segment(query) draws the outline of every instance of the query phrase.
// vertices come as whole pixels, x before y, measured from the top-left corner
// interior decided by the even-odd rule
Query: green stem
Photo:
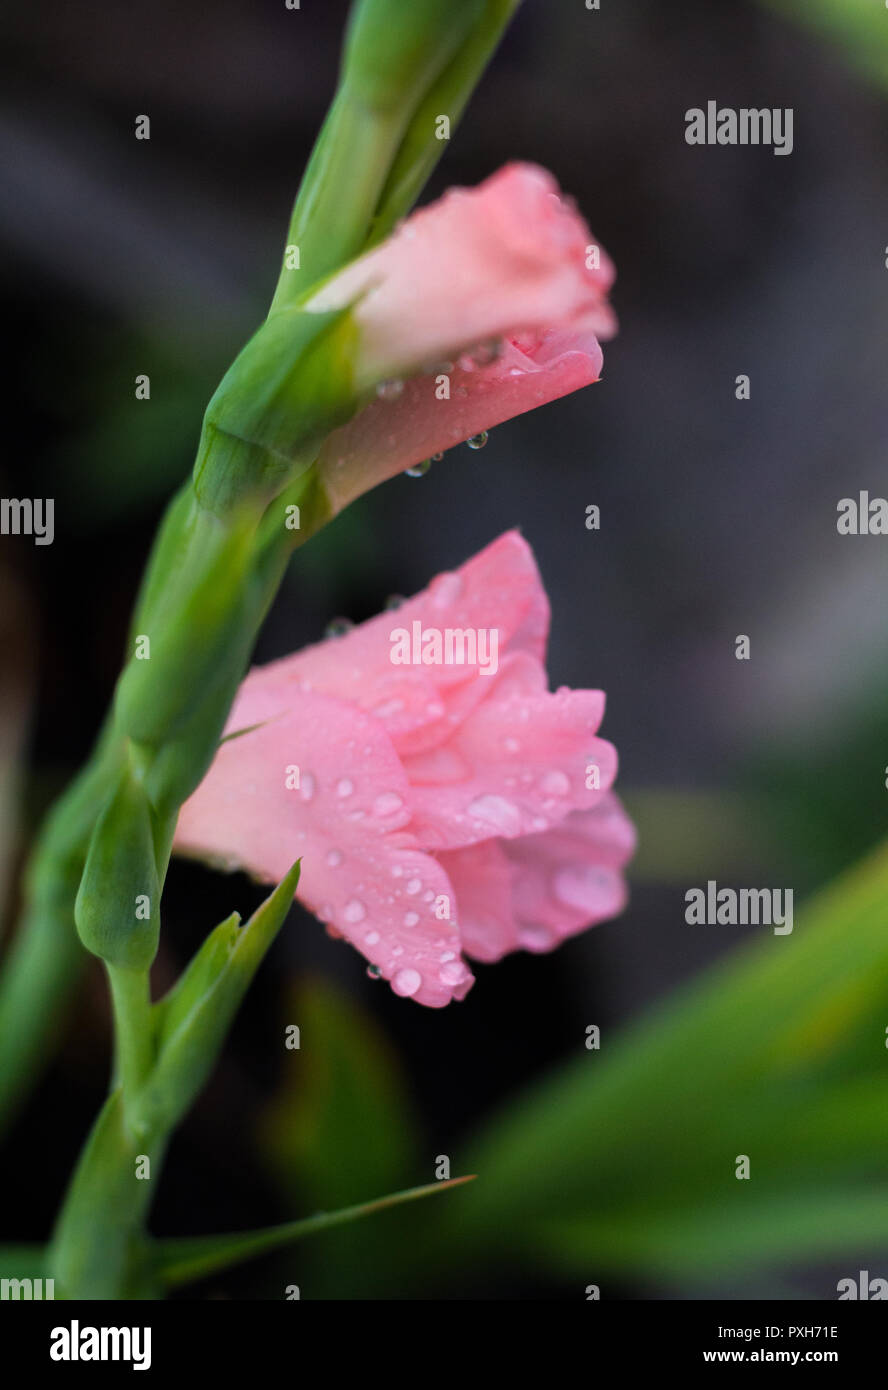
[[[148,1278],[147,1239],[143,1233],[143,1225],[164,1154],[165,1140],[154,1135],[133,1136],[126,1123],[122,1093],[118,1090],[111,1093],[95,1123],[75,1169],[50,1246],[49,1269],[56,1282],[56,1298],[89,1299],[150,1298],[160,1295]]]
[[[121,1087],[125,1097],[134,1096],[149,1074],[154,1059],[149,979],[148,972],[131,970],[108,964],[107,970],[113,1009],[115,1036],[115,1084]]]

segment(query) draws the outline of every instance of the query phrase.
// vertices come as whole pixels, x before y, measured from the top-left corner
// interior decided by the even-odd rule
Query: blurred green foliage
[[[615,1040],[610,1037],[514,1100],[455,1155],[455,1171],[478,1173],[477,1181],[442,1205],[413,1209],[411,1224],[382,1235],[375,1221],[351,1229],[335,1260],[335,1282],[354,1278],[355,1239],[361,1239],[360,1278],[365,1295],[396,1277],[419,1290],[542,1265],[555,1278],[593,1282],[627,1276],[676,1284],[704,1280],[713,1290],[752,1272],[888,1246],[888,1193],[883,1159],[888,1148],[888,1007],[888,848],[884,847],[812,900],[788,937],[766,936],[739,949]],[[409,1127],[390,1062],[357,1013],[324,986],[313,985],[297,1005],[312,1042],[262,1130],[266,1155],[283,1176],[342,1202],[393,1179],[409,1161]],[[750,1178],[736,1177],[738,1158],[749,1156]]]
[[[787,17],[805,24],[826,39],[836,41],[849,60],[869,77],[883,87],[888,87],[888,11],[881,0],[765,0],[769,7]]]
[[[740,950],[654,1011],[614,1044],[608,1040],[511,1105],[471,1145],[460,1166],[479,1174],[478,1183],[460,1197],[460,1240],[548,1263],[578,1277],[614,1270],[673,1276],[728,1277],[739,1268],[888,1244],[888,1191],[883,1163],[888,1140],[886,1001],[888,994],[888,851],[884,848],[818,896],[787,938],[767,937]],[[734,1160],[745,1153],[751,1160],[751,1178],[737,1180]]]

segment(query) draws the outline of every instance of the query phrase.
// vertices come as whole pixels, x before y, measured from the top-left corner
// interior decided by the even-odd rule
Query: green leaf
[[[251,1232],[190,1239],[176,1239],[158,1242],[156,1257],[157,1276],[170,1287],[188,1283],[304,1238],[370,1215],[471,1182],[474,1174],[409,1189],[334,1212],[326,1212],[279,1226]]]
[[[48,1267],[48,1252],[44,1246],[32,1244],[0,1246],[0,1277],[5,1279],[26,1278],[40,1278],[45,1275]]]
[[[859,1213],[872,1210],[888,1144],[888,1079],[885,1043],[888,947],[884,913],[888,894],[888,853],[884,849],[817,897],[787,937],[770,936],[742,948],[612,1043],[605,1034],[601,1052],[590,1051],[513,1104],[484,1131],[470,1150],[470,1164],[485,1180],[464,1202],[459,1229],[448,1232],[451,1241],[522,1251],[529,1259],[556,1253],[573,1268],[632,1266],[641,1271],[710,1269],[720,1250],[722,1265],[734,1251],[753,1264],[854,1248],[865,1223]],[[750,1157],[751,1178],[738,1181],[734,1163],[741,1153]],[[768,1226],[769,1212],[774,1230],[757,1244],[749,1232]],[[872,1228],[884,1235],[885,1219]]]
[[[630,1273],[640,1270],[670,1280],[681,1278],[717,1278],[729,1270],[732,1278],[763,1266],[812,1259],[820,1260],[854,1251],[883,1254],[888,1238],[888,1203],[884,1189],[876,1187],[844,1194],[823,1187],[801,1192],[790,1190],[761,1197],[738,1182],[735,1203],[710,1202],[674,1210],[642,1208],[594,1218],[543,1223],[538,1234],[537,1253],[552,1268],[567,1275],[588,1271],[591,1255],[599,1267]]]
[[[882,0],[764,0],[768,5],[784,16],[801,22],[844,51],[851,62],[883,87],[888,85],[888,17]]]

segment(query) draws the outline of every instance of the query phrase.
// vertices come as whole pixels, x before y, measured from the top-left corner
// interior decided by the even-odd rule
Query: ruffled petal
[[[225,729],[230,733],[283,713],[308,689],[353,702],[380,720],[400,753],[421,752],[440,745],[488,692],[491,678],[482,675],[479,663],[429,666],[393,664],[392,657],[398,631],[445,629],[497,631],[498,663],[517,652],[526,653],[542,667],[549,624],[549,605],[531,549],[516,530],[503,535],[454,571],[438,575],[429,587],[394,610],[385,612],[345,633],[265,666],[254,668],[241,686]]]
[[[613,782],[617,768],[617,752],[610,743],[595,736],[603,715],[604,697],[601,691],[529,692],[514,688],[515,670],[506,673],[510,682],[502,693],[495,689],[454,731],[444,751],[450,763],[447,777],[439,776],[428,758],[404,758],[404,766],[411,783],[412,826],[420,842],[430,850],[452,849],[492,838],[514,839],[540,833],[564,820],[570,813],[597,805]]]
[[[279,881],[297,857],[303,858],[298,897],[337,934],[347,938],[400,994],[436,1008],[465,995],[473,978],[460,958],[454,891],[441,864],[420,849],[410,829],[409,785],[397,754],[380,722],[346,701],[303,691],[287,713],[222,744],[208,775],[181,810],[175,841],[178,851],[245,869],[264,881]],[[444,950],[453,951],[452,959],[440,961]]]
[[[616,796],[610,793],[591,809],[572,813],[556,827],[542,833],[506,841],[489,841],[439,855],[457,894],[461,935],[465,952],[473,959],[491,962],[520,947],[535,953],[551,950],[573,934],[619,914],[625,907],[627,892],[622,870],[635,849],[635,832]]]

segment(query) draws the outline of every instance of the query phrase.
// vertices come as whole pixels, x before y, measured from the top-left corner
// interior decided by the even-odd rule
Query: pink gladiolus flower
[[[633,827],[610,789],[616,770],[616,750],[597,735],[605,703],[601,691],[547,690],[544,662],[550,609],[531,550],[518,534],[512,531],[408,601],[337,637],[250,672],[239,690],[220,749],[206,778],[183,808],[175,837],[179,851],[243,867],[263,881],[278,881],[301,855],[300,898],[336,935],[346,937],[399,994],[435,1007],[463,997],[474,980],[463,957],[492,962],[511,950],[546,951],[587,926],[621,912],[626,899],[622,869],[635,848]]]
[[[561,197],[553,177],[536,166],[512,163],[472,190],[456,189],[412,215],[392,237],[333,276],[304,306],[311,311],[336,309],[352,303],[360,337],[355,371],[359,388],[385,380],[406,381],[399,397],[375,401],[327,440],[319,460],[320,475],[337,510],[378,482],[509,418],[598,380],[603,360],[599,342],[616,332],[616,321],[606,298],[615,276],[612,264],[572,205]]]

